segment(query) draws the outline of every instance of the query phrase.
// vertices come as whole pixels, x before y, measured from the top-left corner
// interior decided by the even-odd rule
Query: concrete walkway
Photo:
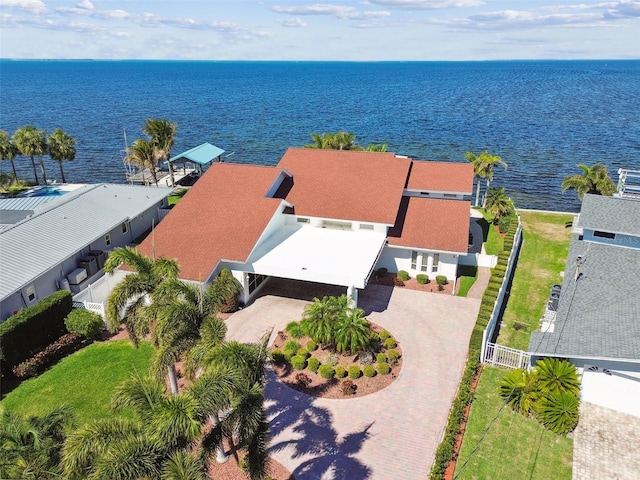
[[[471,298],[481,300],[485,290],[489,282],[491,275],[491,269],[487,267],[478,267],[478,276],[475,282],[472,286],[467,294],[467,298]]]
[[[356,480],[372,479],[379,480],[422,480],[428,476],[465,363],[469,339],[479,308],[478,300],[372,285],[360,293],[359,303],[371,321],[387,329],[400,342],[404,357],[403,368],[395,382],[385,389],[372,395],[353,399],[321,399],[303,394],[284,386],[269,370],[266,390],[266,411],[270,420],[271,454],[294,474],[297,480],[341,479]],[[306,301],[270,295],[260,298],[228,319],[228,338],[251,342],[261,336],[266,329],[273,328],[272,338],[290,321],[300,319]]]

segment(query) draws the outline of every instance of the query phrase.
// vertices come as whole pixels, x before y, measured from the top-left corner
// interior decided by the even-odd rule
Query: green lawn
[[[477,207],[475,209],[482,213],[485,219],[479,219],[477,220],[483,231],[483,240],[485,248],[485,252],[490,255],[497,255],[503,251],[503,240],[499,233],[497,232],[492,223],[493,219],[492,215],[481,208]]]
[[[501,328],[497,343],[519,349],[527,350],[531,332],[537,329],[553,284],[562,283],[561,273],[564,269],[567,255],[571,229],[564,226],[574,218],[570,215],[520,211],[524,234],[524,242],[521,250],[508,304],[502,320],[503,324]]]
[[[55,366],[38,377],[27,380],[4,397],[0,405],[10,411],[24,415],[42,415],[63,404],[73,408],[77,423],[81,424],[91,420],[110,416],[110,398],[115,387],[128,377],[134,368],[145,375],[148,371],[153,350],[149,342],[142,342],[137,350],[128,340],[95,343],[67,357]]]
[[[515,413],[508,407],[504,407],[475,453],[465,467],[460,470],[492,419],[496,416],[503,403],[497,389],[498,382],[507,370],[485,367],[480,378],[461,450],[457,462],[456,479],[480,480],[489,479],[493,480],[538,479],[570,480],[572,476],[572,463],[573,443],[571,439],[559,436],[546,430],[535,420]]]
[[[463,297],[467,296],[469,290],[475,282],[477,278],[478,272],[478,268],[474,266],[460,266],[460,275],[459,280],[460,284],[457,296]]]

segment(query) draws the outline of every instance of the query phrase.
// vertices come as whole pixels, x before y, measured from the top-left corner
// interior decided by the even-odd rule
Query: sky
[[[539,0],[373,0],[353,1],[225,0],[85,0],[79,1],[23,0],[0,0],[0,57],[27,59],[165,59],[188,60],[333,60],[358,61],[561,59],[640,59],[640,0],[607,1]]]

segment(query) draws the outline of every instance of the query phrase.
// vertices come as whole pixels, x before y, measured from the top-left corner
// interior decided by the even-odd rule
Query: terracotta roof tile
[[[273,167],[243,165],[224,163],[214,163],[157,227],[153,235],[148,236],[139,248],[144,254],[151,255],[153,237],[156,255],[177,259],[181,269],[181,278],[204,282],[221,259],[240,261],[245,261],[271,218],[277,210],[282,200],[274,198],[265,198],[265,194],[274,181],[279,170]]]
[[[442,162],[430,161],[417,161],[413,160],[407,188],[411,190],[425,190],[443,192],[457,192],[469,195],[472,194],[473,186],[474,169],[471,163]]]
[[[294,148],[289,148],[277,166],[285,169],[293,175],[293,186],[285,199],[293,204],[297,215],[380,223],[392,225],[395,220],[410,166],[412,160],[405,158],[398,158],[392,153],[385,153]]]
[[[435,199],[416,197],[403,197],[396,224],[388,231],[388,241],[390,245],[451,252],[466,253],[468,249],[468,241],[470,218],[470,202],[465,200]]]

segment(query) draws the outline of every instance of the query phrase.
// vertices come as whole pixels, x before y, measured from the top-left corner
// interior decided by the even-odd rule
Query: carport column
[[[354,308],[358,307],[357,306],[358,300],[358,290],[354,286],[351,286],[347,287],[347,295],[349,306],[349,307]]]

